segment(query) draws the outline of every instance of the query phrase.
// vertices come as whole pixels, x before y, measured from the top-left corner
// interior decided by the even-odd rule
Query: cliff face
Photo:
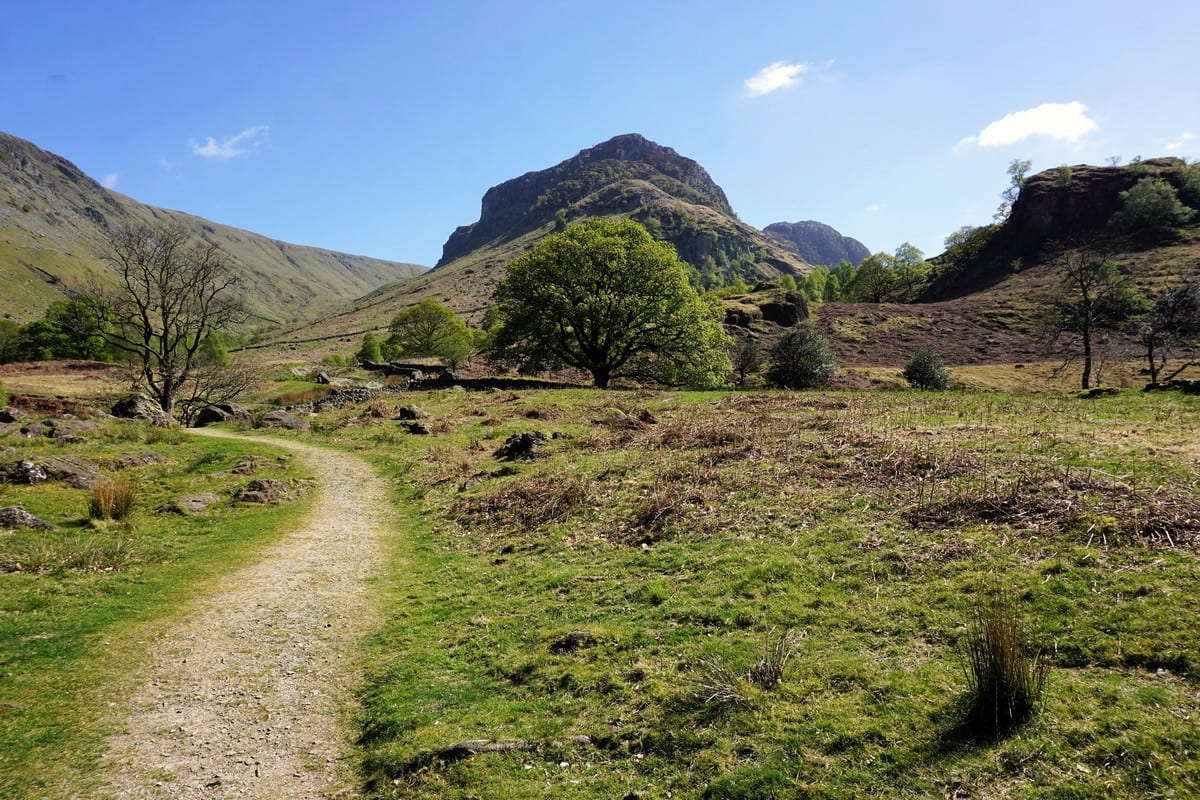
[[[70,290],[112,274],[104,259],[104,235],[109,228],[131,222],[173,221],[183,225],[197,237],[217,243],[230,255],[243,279],[247,304],[261,318],[276,321],[315,313],[360,296],[384,284],[425,271],[423,267],[287,243],[183,213],[145,205],[100,185],[68,160],[17,137],[0,132],[0,286],[0,312],[19,320],[30,320]]]
[[[723,191],[698,163],[635,133],[612,138],[548,169],[530,172],[489,189],[483,196],[479,221],[456,229],[446,242],[438,267],[494,250],[531,234],[540,235],[581,219],[597,216],[625,215],[644,223],[656,237],[674,244],[681,257],[699,269],[711,258],[718,266],[746,258],[761,266],[763,273],[805,273],[810,267],[796,253],[736,218]]]
[[[1028,178],[1005,223],[979,230],[979,235],[970,248],[948,251],[931,260],[937,275],[921,299],[939,300],[961,296],[993,286],[1016,272],[1042,263],[1059,249],[1083,243],[1103,246],[1113,250],[1130,249],[1121,232],[1113,229],[1109,222],[1121,205],[1120,195],[1146,176],[1161,178],[1179,189],[1183,185],[1185,161],[1170,157],[1145,160],[1135,165],[1108,167],[1081,165],[1059,167],[1041,172]]]
[[[829,225],[816,221],[809,220],[794,222],[779,222],[770,224],[764,228],[765,232],[789,243],[804,260],[814,265],[832,266],[843,260],[849,261],[857,267],[871,252],[858,240],[845,236]]]

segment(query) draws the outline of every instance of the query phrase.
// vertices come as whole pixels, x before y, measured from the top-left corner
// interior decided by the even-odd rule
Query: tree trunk
[[[1090,388],[1090,382],[1092,370],[1092,363],[1093,359],[1092,352],[1092,346],[1090,330],[1085,330],[1083,336],[1084,362],[1082,377],[1082,389],[1086,390]]]
[[[608,388],[610,377],[608,370],[598,369],[592,371],[595,388],[605,389]]]

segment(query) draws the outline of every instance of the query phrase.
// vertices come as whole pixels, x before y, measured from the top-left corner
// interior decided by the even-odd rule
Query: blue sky
[[[615,134],[637,131],[702,163],[725,190],[742,219],[760,227],[778,220],[821,219],[879,251],[909,240],[933,255],[948,231],[992,217],[1010,159],[1030,158],[1037,170],[1065,163],[1103,163],[1107,156],[1200,155],[1200,2],[921,3],[681,2],[285,2],[17,2],[4,3],[0,35],[0,128],[73,160],[89,174],[142,201],[185,211],[287,240],[398,260],[433,264],[453,227],[476,220],[483,191],[502,180],[552,164]]]

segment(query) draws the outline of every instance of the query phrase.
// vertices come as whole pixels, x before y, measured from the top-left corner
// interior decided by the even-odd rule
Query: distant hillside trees
[[[473,351],[473,333],[449,307],[430,299],[425,299],[395,315],[389,327],[390,335],[383,349],[383,356],[387,358],[402,356],[422,356],[437,357],[452,367],[457,367],[468,359]]]
[[[105,334],[113,326],[108,309],[96,309],[75,299],[54,302],[47,309],[42,319],[19,326],[9,320],[0,331],[0,363],[22,361],[39,361],[73,359],[112,361],[119,359],[120,352],[107,341]]]
[[[877,253],[865,259],[853,273],[842,292],[843,298],[851,301],[875,303],[894,302],[901,303],[910,302],[918,296],[929,279],[930,269],[920,250],[909,243],[903,243],[893,254]]]
[[[222,333],[244,322],[247,316],[239,298],[240,284],[225,253],[214,243],[193,240],[185,228],[176,224],[134,225],[112,229],[107,236],[108,260],[116,274],[115,286],[95,287],[80,295],[79,301],[93,319],[105,319],[107,324],[96,330],[96,335],[132,363],[136,383],[156,399],[168,417],[175,414],[178,401],[185,421],[204,405],[230,400],[246,388],[246,377],[220,365],[205,365],[205,348],[213,335]]]
[[[615,379],[653,380],[674,385],[713,386],[722,383],[731,370],[728,354],[732,341],[721,326],[725,314],[717,297],[699,298],[672,246],[655,240],[643,226],[631,220],[597,218],[567,228],[564,232],[546,237],[532,251],[510,263],[493,296],[500,322],[492,332],[490,359],[530,372],[569,366],[590,372],[597,387],[606,387]]]
[[[779,388],[794,389],[819,388],[827,385],[838,368],[836,358],[823,332],[813,321],[807,319],[779,338],[770,350],[766,375],[768,382]]]
[[[1104,254],[1082,248],[1067,251],[1059,262],[1060,282],[1057,293],[1044,301],[1041,310],[1041,323],[1045,344],[1064,359],[1064,365],[1075,359],[1082,360],[1081,387],[1086,390],[1091,387],[1094,369],[1102,360],[1102,347],[1109,334],[1119,329],[1145,310],[1145,300],[1134,290],[1129,276],[1125,275]]]
[[[1168,290],[1158,296],[1151,309],[1142,320],[1138,332],[1140,341],[1143,345],[1151,385],[1170,381],[1188,368],[1200,366],[1200,284],[1193,283]],[[1167,365],[1172,358],[1180,358],[1182,363],[1176,363],[1168,372]]]
[[[1181,201],[1175,188],[1163,178],[1146,176],[1142,178],[1131,188],[1120,193],[1121,208],[1112,216],[1111,224],[1126,231],[1137,232],[1161,233],[1192,221],[1196,216],[1196,212],[1185,205]]]

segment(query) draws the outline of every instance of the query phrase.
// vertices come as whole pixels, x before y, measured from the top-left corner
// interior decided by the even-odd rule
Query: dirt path
[[[370,466],[354,456],[299,443],[206,430],[203,435],[231,437],[287,448],[307,461],[321,485],[311,514],[300,528],[266,551],[259,562],[230,574],[193,610],[185,623],[173,628],[153,646],[146,681],[133,697],[125,730],[112,738],[106,760],[109,796],[123,798],[316,798],[353,796],[355,783],[348,758],[351,736],[344,723],[356,677],[357,640],[372,627],[374,609],[369,597],[369,581],[383,566],[382,515],[387,506],[385,492]]]

